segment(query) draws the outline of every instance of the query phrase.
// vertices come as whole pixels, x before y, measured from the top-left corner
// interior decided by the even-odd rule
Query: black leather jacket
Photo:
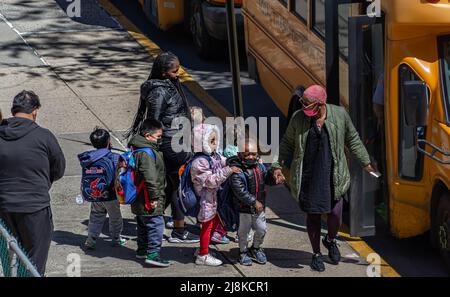
[[[263,164],[259,164],[254,168],[248,168],[242,163],[238,157],[232,157],[227,160],[227,164],[230,166],[236,166],[242,169],[247,182],[247,186],[239,174],[233,173],[230,178],[230,184],[234,199],[241,213],[248,213],[252,214],[256,213],[255,204],[257,200],[265,206],[266,191],[265,187],[267,175],[267,170]]]
[[[141,87],[141,96],[146,99],[147,107],[147,118],[152,118],[160,121],[163,125],[163,136],[168,137],[174,136],[181,128],[177,129],[171,129],[172,120],[178,117],[185,117],[190,119],[190,113],[188,103],[180,84],[178,88],[177,88],[175,83],[167,79],[165,80],[151,79],[143,83]]]

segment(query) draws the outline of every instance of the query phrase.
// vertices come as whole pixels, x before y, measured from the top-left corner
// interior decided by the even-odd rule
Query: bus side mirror
[[[405,81],[403,86],[404,96],[404,103],[406,126],[422,127],[426,126],[427,122],[428,100],[428,91],[426,83],[422,81]]]

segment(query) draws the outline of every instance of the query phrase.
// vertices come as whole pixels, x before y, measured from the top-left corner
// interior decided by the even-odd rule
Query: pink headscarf
[[[322,104],[326,104],[327,99],[327,95],[326,91],[322,86],[318,85],[313,85],[309,87],[304,91],[303,96],[316,101],[317,103]]]

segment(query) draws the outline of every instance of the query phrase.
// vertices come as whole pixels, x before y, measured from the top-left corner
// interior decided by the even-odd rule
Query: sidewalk
[[[170,268],[160,269],[143,267],[142,261],[133,258],[136,247],[134,218],[128,206],[122,207],[124,219],[124,235],[130,239],[126,246],[121,248],[112,248],[107,236],[103,235],[104,241],[99,241],[97,251],[86,253],[79,247],[84,243],[89,212],[89,204],[76,205],[75,198],[79,192],[80,170],[76,155],[81,152],[90,149],[88,135],[97,124],[114,132],[114,147],[122,149],[121,133],[130,126],[138,102],[140,85],[148,76],[152,61],[146,49],[142,47],[113,19],[94,1],[82,1],[82,18],[69,19],[63,9],[68,2],[60,0],[62,7],[50,0],[28,1],[26,6],[21,0],[5,0],[0,5],[0,38],[0,107],[4,115],[8,117],[12,97],[23,89],[34,90],[42,99],[42,108],[38,115],[38,123],[54,132],[63,148],[67,161],[66,177],[54,184],[51,193],[55,231],[47,266],[47,276],[66,276],[69,254],[75,253],[81,256],[81,276],[310,276],[366,276],[367,263],[356,254],[344,240],[340,242],[341,253],[344,257],[343,262],[337,266],[326,264],[327,271],[321,274],[310,271],[311,249],[305,227],[304,215],[284,187],[274,187],[269,190],[267,214],[268,228],[265,245],[269,263],[264,266],[243,267],[236,263],[238,251],[236,243],[216,246],[225,264],[221,267],[197,267],[193,262],[193,252],[197,245],[163,243],[163,255],[175,262]],[[190,104],[206,107],[189,92]]]

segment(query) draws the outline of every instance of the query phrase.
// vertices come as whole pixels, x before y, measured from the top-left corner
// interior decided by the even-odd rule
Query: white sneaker
[[[214,266],[218,266],[222,265],[223,262],[209,254],[202,256],[198,255],[196,258],[195,264],[200,265]]]
[[[210,249],[209,250],[209,254],[216,258],[217,258],[218,253],[217,252],[217,251]],[[194,252],[193,257],[195,259],[197,258],[199,254],[200,248],[196,248]]]

